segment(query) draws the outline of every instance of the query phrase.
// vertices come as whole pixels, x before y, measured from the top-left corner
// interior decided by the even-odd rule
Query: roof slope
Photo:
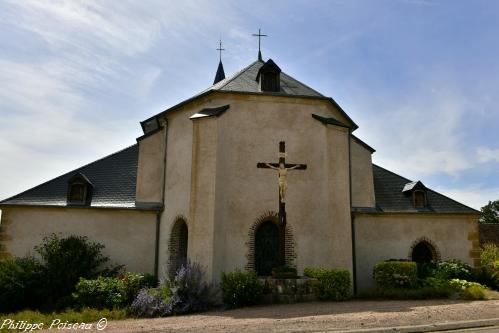
[[[138,158],[138,145],[136,144],[91,163],[58,177],[33,188],[0,202],[0,205],[35,205],[58,206],[66,206],[67,200],[68,180],[78,172],[84,174],[93,185],[92,199],[90,207],[125,208],[135,208],[135,202],[136,182]]]
[[[383,168],[373,164],[373,173],[376,204],[377,211],[386,212],[424,212],[447,213],[479,213],[478,211],[449,198],[430,189],[427,189],[427,196],[428,206],[424,208],[414,208],[412,204],[412,197],[403,193],[402,191],[405,185],[411,181],[405,178]]]
[[[256,79],[259,70],[264,64],[264,62],[257,60],[237,73],[221,81],[206,90],[234,91],[241,92],[260,92],[258,83]],[[276,94],[301,96],[324,97],[323,95],[311,88],[281,71],[280,76],[280,92],[276,92]]]

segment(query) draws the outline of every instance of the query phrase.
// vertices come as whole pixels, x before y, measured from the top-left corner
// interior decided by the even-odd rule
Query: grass
[[[18,324],[24,323],[24,325],[37,325],[34,330],[42,328],[46,329],[53,325],[52,328],[57,328],[57,325],[67,325],[60,328],[68,328],[68,324],[92,324],[92,328],[96,327],[98,321],[102,318],[106,318],[106,320],[117,320],[129,318],[125,309],[107,310],[99,310],[87,308],[80,311],[69,310],[62,312],[46,313],[42,313],[38,311],[32,311],[28,310],[7,314],[0,314],[0,332],[13,332],[14,330],[8,328],[9,323]],[[39,324],[44,324],[41,328]],[[20,330],[23,331],[26,327]]]

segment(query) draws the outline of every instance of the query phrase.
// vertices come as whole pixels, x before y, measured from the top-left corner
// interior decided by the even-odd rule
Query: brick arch
[[[168,246],[169,251],[168,272],[170,275],[174,275],[177,270],[181,265],[185,263],[187,259],[188,239],[189,230],[187,220],[183,215],[178,215],[175,219],[171,230],[169,243]]]
[[[414,241],[410,247],[408,255],[408,259],[412,261],[412,256],[414,248],[419,244],[422,243],[426,244],[428,246],[432,253],[433,261],[437,262],[441,260],[441,255],[439,250],[435,242],[430,239],[426,237],[420,237]]]
[[[248,232],[247,240],[245,244],[247,248],[247,255],[246,253],[247,263],[245,269],[248,271],[255,271],[255,234],[258,228],[263,222],[267,221],[271,221],[277,224],[279,221],[279,217],[277,212],[271,211],[267,211],[256,219],[251,226]],[[285,235],[285,265],[296,268],[296,259],[297,257],[295,249],[296,247],[296,243],[294,237],[293,227],[292,227],[289,222],[286,224]]]

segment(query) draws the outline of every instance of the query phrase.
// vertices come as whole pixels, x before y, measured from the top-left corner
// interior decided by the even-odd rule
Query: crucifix
[[[219,51],[219,60],[221,63],[221,57],[222,51],[226,50],[223,48],[222,47],[222,43],[220,39],[219,44],[219,48],[215,49]]]
[[[254,36],[258,37],[258,43],[259,41],[258,48],[259,46],[258,53],[258,60],[262,61],[261,50],[260,51],[261,41],[261,37],[265,37],[268,35],[262,34],[261,33],[261,29],[259,28],[258,34],[252,34],[252,36]]]
[[[269,168],[278,171],[279,199],[279,227],[280,231],[279,258],[281,265],[285,265],[285,239],[286,217],[285,203],[286,199],[287,181],[287,172],[290,170],[305,170],[308,166],[305,164],[296,164],[286,163],[285,158],[286,158],[285,141],[280,141],[279,146],[278,163],[265,163],[263,162],[257,163],[257,168]]]

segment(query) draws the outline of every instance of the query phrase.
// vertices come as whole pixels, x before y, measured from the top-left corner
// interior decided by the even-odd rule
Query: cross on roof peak
[[[261,50],[261,37],[265,37],[269,36],[265,34],[261,34],[261,30],[259,27],[258,34],[252,34],[252,36],[254,36],[258,37],[258,60],[262,61]]]
[[[220,39],[219,42],[219,46],[216,50],[220,51],[219,52],[219,60],[221,63],[221,57],[222,51],[226,51],[224,50],[226,49],[222,48],[222,43]]]

